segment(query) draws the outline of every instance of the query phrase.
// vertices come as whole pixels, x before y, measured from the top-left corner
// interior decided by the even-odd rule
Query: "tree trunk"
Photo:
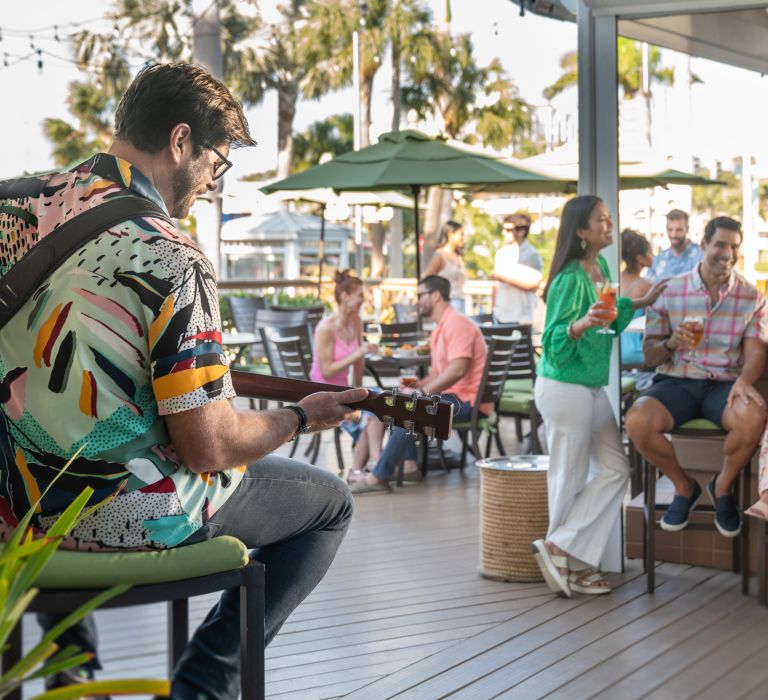
[[[401,60],[400,37],[394,31],[391,38],[392,70],[391,88],[392,92],[391,98],[393,107],[392,122],[392,132],[398,132],[401,118]],[[395,208],[390,225],[390,261],[389,272],[392,277],[403,277],[403,217],[402,210]],[[398,11],[399,0],[394,0],[391,11],[394,16]]]
[[[370,275],[371,279],[382,279],[385,275],[386,262],[383,252],[383,247],[385,235],[384,226],[380,223],[375,223],[370,225],[372,247],[371,256],[371,270]]]
[[[287,177],[291,174],[293,166],[293,125],[298,97],[297,90],[294,86],[287,86],[278,91],[278,138],[277,142],[278,150],[278,163],[277,174],[278,180]]]
[[[441,223],[441,207],[443,195],[443,190],[439,187],[430,187],[427,199],[427,209],[425,215],[425,221],[423,229],[424,244],[422,262],[422,270],[425,269],[436,248],[437,238],[438,233]]]
[[[361,110],[361,148],[364,148],[370,144],[371,120],[371,106],[373,81],[376,71],[362,76],[360,88]]]

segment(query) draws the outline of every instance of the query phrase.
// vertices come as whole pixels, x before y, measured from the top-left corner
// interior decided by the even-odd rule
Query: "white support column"
[[[613,15],[597,15],[580,0],[578,10],[578,77],[579,133],[579,194],[593,194],[600,197],[610,210],[614,223],[614,243],[602,253],[607,259],[614,281],[619,277],[619,254],[618,187],[619,183],[618,162],[618,95],[617,72],[617,22]],[[620,516],[605,553],[602,568],[607,571],[623,571],[623,548]],[[618,343],[614,343],[608,392],[614,412],[618,420],[620,409],[620,375]]]

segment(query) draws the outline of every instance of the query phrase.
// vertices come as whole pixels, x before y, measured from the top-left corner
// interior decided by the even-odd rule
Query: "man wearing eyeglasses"
[[[95,491],[88,505],[100,505],[74,527],[62,547],[89,550],[166,549],[229,534],[239,539],[266,565],[265,630],[267,642],[326,572],[348,527],[353,506],[347,485],[326,470],[269,454],[299,433],[336,426],[352,412],[346,404],[368,396],[364,389],[315,394],[292,406],[270,411],[235,411],[230,401],[236,396],[222,344],[217,285],[212,266],[194,242],[161,217],[136,216],[100,233],[63,261],[0,332],[0,540],[31,507],[35,531],[44,533],[87,486]],[[185,218],[197,198],[212,190],[229,167],[230,146],[254,146],[242,108],[226,87],[197,65],[177,64],[145,67],[128,88],[116,111],[113,145],[68,172],[33,176],[0,184],[0,274],[4,275],[39,241],[82,212],[129,193],[151,201],[172,217]],[[237,700],[240,683],[239,592],[228,590],[198,629],[173,672],[172,699],[213,698]],[[95,656],[84,665],[47,678],[48,689],[91,679],[98,665],[94,624],[88,618],[57,638],[62,648],[72,645]],[[83,451],[53,489],[45,488],[81,445]],[[40,622],[50,630],[61,616],[46,615]]]
[[[499,283],[494,290],[494,315],[497,322],[532,324],[535,317],[538,301],[536,292],[541,281],[543,265],[541,257],[537,251],[527,240],[532,220],[527,214],[519,213],[506,216],[502,224],[505,243],[496,253],[492,278]]]

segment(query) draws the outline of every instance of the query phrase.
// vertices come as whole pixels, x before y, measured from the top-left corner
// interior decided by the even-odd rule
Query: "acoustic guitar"
[[[408,431],[408,435],[414,440],[418,434],[425,434],[429,439],[436,438],[443,440],[450,438],[453,416],[453,403],[436,396],[430,397],[401,394],[394,391],[384,391],[379,393],[369,392],[367,398],[349,405],[355,409],[369,411],[374,414],[388,426],[399,426]],[[334,392],[346,391],[350,387],[284,378],[232,370],[231,374],[236,393],[241,397],[291,402],[296,402],[310,394],[323,391]]]

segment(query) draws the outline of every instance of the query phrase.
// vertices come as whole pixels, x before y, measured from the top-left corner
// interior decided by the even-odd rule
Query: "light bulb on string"
[[[37,56],[37,67],[39,71],[42,71],[43,67],[42,50],[43,49],[38,49],[36,50]]]
[[[58,32],[58,26],[54,25],[54,39],[56,42],[60,42],[60,38]]]

